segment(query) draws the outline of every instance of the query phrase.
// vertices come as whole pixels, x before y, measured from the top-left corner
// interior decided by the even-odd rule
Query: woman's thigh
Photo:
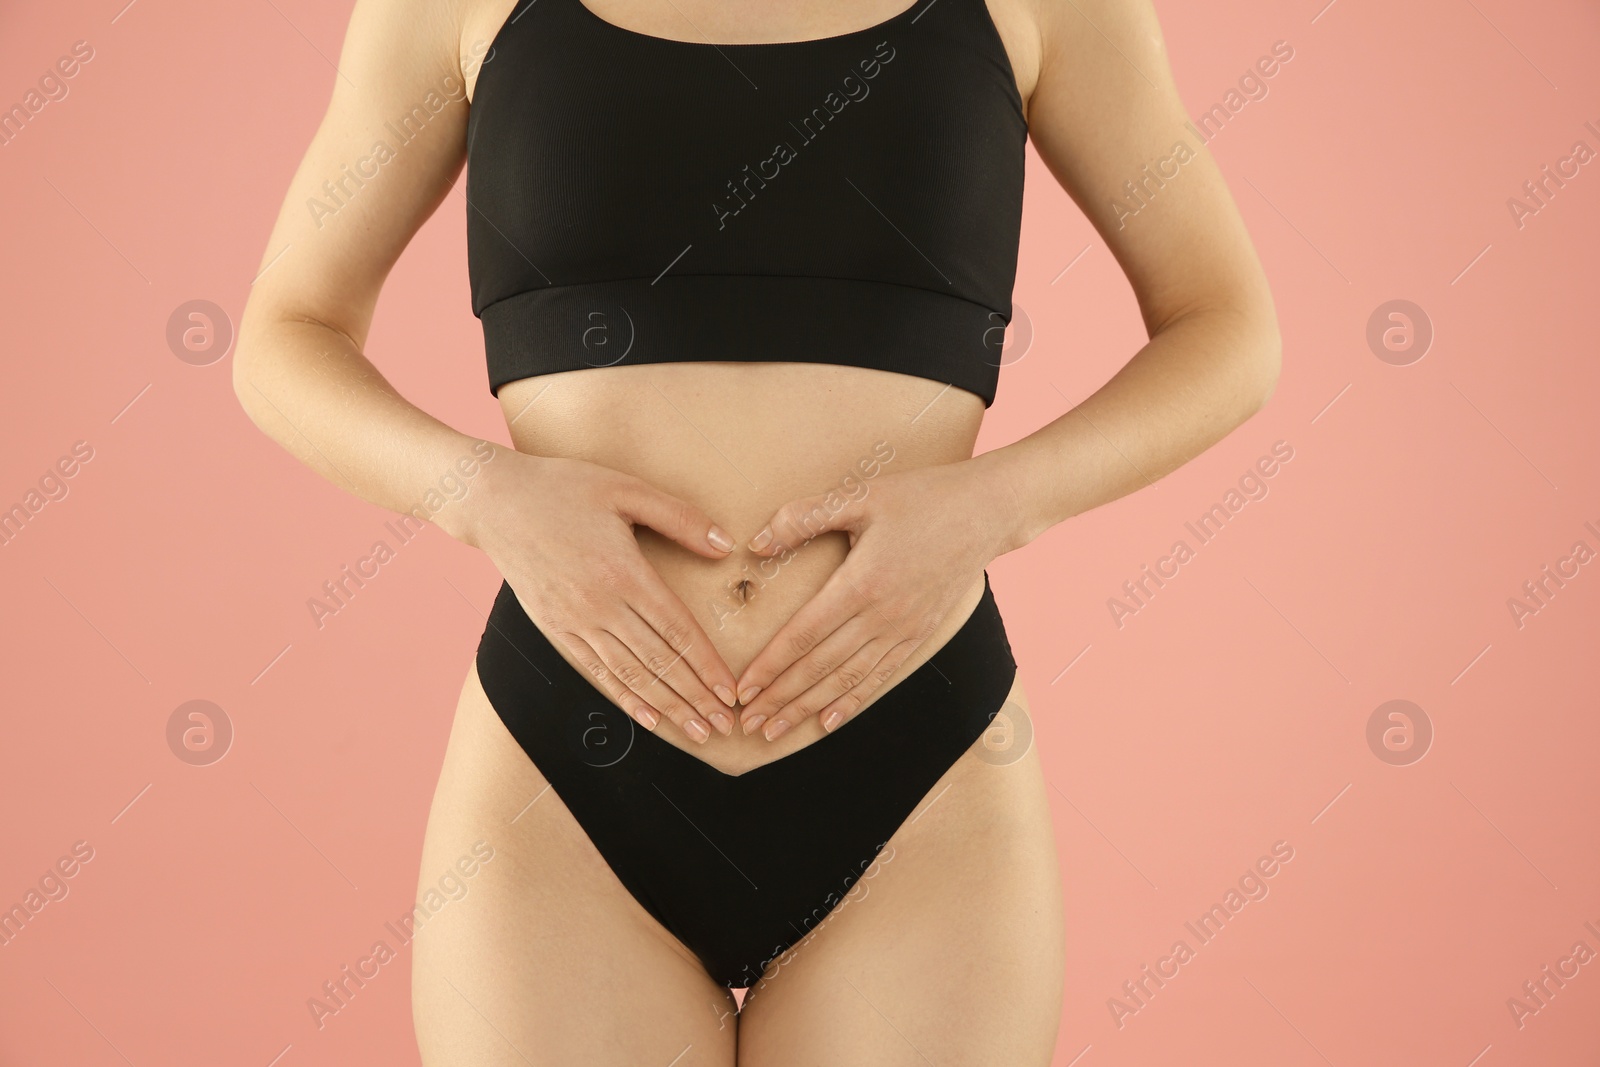
[[[949,771],[842,902],[803,940],[778,960],[748,996],[739,1022],[738,1061],[741,1067],[881,1067],[1002,1063],[1019,1067],[1045,1067],[1055,1045],[1063,985],[1064,955],[1061,887],[1044,780],[1033,745],[1020,755],[980,742]],[[1005,710],[1014,720],[1027,718],[1026,698],[1018,683]]]
[[[464,685],[427,826],[418,890],[420,920],[413,944],[413,1016],[424,1067],[542,1067],[546,1064],[717,1067],[734,1064],[736,1029],[733,999],[621,886],[553,790],[501,724],[473,669]]]

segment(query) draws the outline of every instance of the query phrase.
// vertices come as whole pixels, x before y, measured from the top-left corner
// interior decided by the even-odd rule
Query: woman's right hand
[[[503,575],[532,621],[548,636],[560,640],[613,700],[647,729],[654,729],[662,713],[698,743],[710,737],[708,721],[725,736],[733,730],[734,676],[696,620],[641,553],[632,527],[644,525],[701,556],[721,560],[734,548],[733,541],[701,511],[635,477],[581,460],[540,457],[495,445],[493,461],[485,464],[469,495],[482,495],[469,506],[469,527],[461,539],[484,550]]]

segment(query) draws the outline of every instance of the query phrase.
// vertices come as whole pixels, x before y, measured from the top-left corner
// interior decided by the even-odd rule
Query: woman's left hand
[[[831,731],[849,719],[939,625],[993,559],[1014,547],[1016,503],[989,463],[975,459],[881,475],[871,482],[869,493],[838,508],[838,495],[818,494],[785,504],[748,546],[759,555],[782,557],[823,531],[843,531],[851,539],[847,557],[813,598],[786,622],[742,673],[737,685],[744,733],[760,730],[771,741],[805,718],[820,714],[824,729]]]

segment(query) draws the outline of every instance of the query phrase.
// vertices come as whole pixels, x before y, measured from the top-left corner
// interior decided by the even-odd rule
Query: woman
[[[790,5],[675,0],[357,0],[329,110],[293,180],[240,328],[235,387],[251,418],[303,462],[371,502],[405,513],[448,475],[469,486],[461,500],[419,512],[488,555],[506,578],[463,686],[423,845],[422,886],[454,868],[472,873],[470,896],[429,918],[415,942],[413,1011],[424,1064],[1047,1064],[1055,1041],[1065,955],[1059,877],[1039,759],[985,760],[981,736],[997,715],[1016,722],[1028,708],[984,568],[1062,520],[1148,484],[1204,450],[1260,408],[1275,385],[1280,349],[1270,291],[1213,161],[1194,148],[1163,182],[1142,169],[1187,135],[1148,0],[880,0]],[[997,383],[1016,262],[1027,137],[1126,270],[1151,340],[1091,399],[1021,441],[974,457],[971,448]],[[399,396],[362,352],[383,277],[465,164],[471,298],[515,451],[456,433]]]

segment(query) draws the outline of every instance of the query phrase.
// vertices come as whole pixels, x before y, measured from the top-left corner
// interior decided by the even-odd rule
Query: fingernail
[[[709,731],[704,722],[697,719],[687,723],[684,728],[686,733],[699,743],[703,743],[707,741],[709,737]]]
[[[714,524],[707,533],[707,540],[712,546],[722,551],[731,551],[734,547],[734,543],[730,536]]]
[[[767,715],[757,714],[744,721],[743,726],[743,734],[749,735],[761,726],[767,719]]]
[[[765,738],[769,741],[775,740],[783,734],[789,727],[789,723],[780,719],[772,722],[764,732]]]
[[[749,547],[753,550],[758,551],[764,548],[771,542],[773,535],[770,527],[766,527],[751,541]]]
[[[831,732],[836,728],[842,718],[842,713],[838,710],[834,710],[827,713],[822,720],[822,724],[825,730]]]
[[[762,690],[762,686],[749,686],[740,693],[739,702],[745,705],[749,705]]]
[[[727,687],[719,684],[714,687],[714,692],[722,702],[730,708],[735,706],[737,702],[734,693]]]
[[[711,720],[718,732],[726,736],[731,735],[733,727],[732,719],[725,713],[720,711],[713,711],[710,716]]]
[[[653,730],[659,720],[659,716],[651,709],[641,706],[634,713],[636,719],[648,730]]]

